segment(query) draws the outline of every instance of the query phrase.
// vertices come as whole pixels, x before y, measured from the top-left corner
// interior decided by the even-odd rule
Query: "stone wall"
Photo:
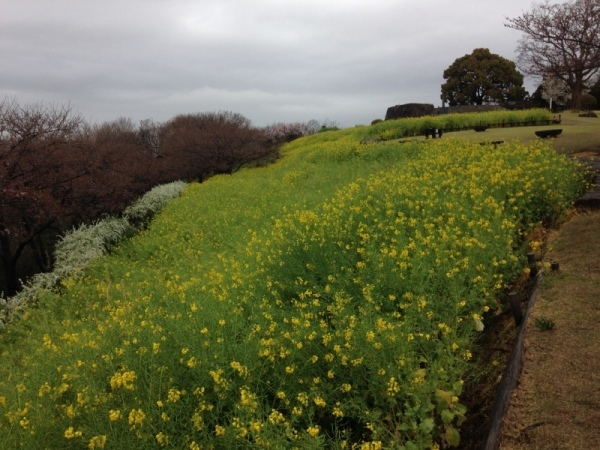
[[[485,112],[506,109],[499,105],[460,105],[458,106],[450,106],[442,108],[435,108],[434,114],[466,113]]]
[[[411,103],[398,105],[387,108],[385,120],[397,119],[411,117],[419,117],[433,115],[456,113],[468,113],[494,111],[506,109],[506,106],[496,105],[465,105],[441,107],[435,108],[432,104]]]
[[[415,117],[426,116],[434,114],[435,109],[433,105],[429,104],[411,103],[406,104],[393,106],[388,108],[386,113],[385,120],[396,119],[410,117]]]

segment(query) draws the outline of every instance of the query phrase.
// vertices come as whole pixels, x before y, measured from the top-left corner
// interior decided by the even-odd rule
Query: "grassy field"
[[[450,137],[463,139],[475,142],[488,142],[518,140],[524,143],[540,140],[535,134],[536,130],[562,129],[563,131],[556,139],[547,139],[559,153],[572,154],[599,149],[598,136],[600,125],[598,118],[579,117],[579,112],[564,111],[561,115],[561,123],[552,125],[520,127],[498,128],[490,128],[483,132],[477,132],[470,130],[447,133],[442,138]],[[424,136],[412,139],[425,140]],[[558,115],[552,116],[558,118]]]
[[[502,147],[484,145],[460,137],[402,143],[392,140],[362,145],[363,137],[385,131],[391,136],[404,133],[401,120],[384,125],[322,133],[289,143],[277,164],[191,185],[154,220],[149,229],[126,242],[78,276],[66,280],[56,292],[41,294],[38,308],[31,309],[0,336],[0,448],[78,448],[435,448],[458,445],[466,408],[460,402],[465,373],[473,370],[472,347],[490,312],[500,307],[498,299],[526,265],[525,253],[538,243],[527,241],[527,231],[543,222],[555,223],[584,188],[582,170],[538,139],[525,144],[511,139],[518,129],[504,129]]]

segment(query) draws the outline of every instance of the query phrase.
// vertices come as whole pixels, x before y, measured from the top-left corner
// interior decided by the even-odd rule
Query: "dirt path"
[[[559,272],[547,272],[540,286],[539,295],[527,324],[523,368],[518,386],[513,395],[510,409],[505,420],[500,448],[504,450],[532,449],[600,449],[600,212],[579,212],[550,237],[550,246],[545,261],[557,261],[560,265]],[[553,329],[542,331],[543,325],[553,323]]]

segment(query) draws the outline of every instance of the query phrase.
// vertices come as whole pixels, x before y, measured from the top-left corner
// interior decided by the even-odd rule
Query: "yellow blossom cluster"
[[[133,390],[134,386],[133,382],[135,381],[136,375],[134,371],[129,371],[121,370],[116,373],[111,377],[110,381],[110,385],[113,390],[121,388],[129,390]]]

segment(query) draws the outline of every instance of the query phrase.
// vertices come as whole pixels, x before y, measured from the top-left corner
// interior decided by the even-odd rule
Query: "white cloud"
[[[512,60],[520,33],[504,28],[505,16],[516,17],[529,8],[520,0],[470,0],[452,3],[446,0],[344,0],[199,0],[110,0],[101,2],[88,0],[5,0],[0,17],[0,50],[3,56],[0,96],[15,96],[22,102],[70,103],[74,109],[95,122],[120,118],[166,120],[180,113],[211,110],[230,110],[244,114],[258,125],[279,121],[334,120],[347,127],[383,116],[388,106],[410,102],[438,103],[443,70],[458,58],[481,46]]]

